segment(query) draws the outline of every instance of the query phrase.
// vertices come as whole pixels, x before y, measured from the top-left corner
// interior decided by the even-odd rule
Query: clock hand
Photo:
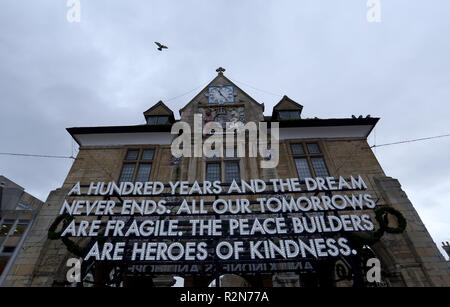
[[[219,93],[222,97],[227,98],[220,92],[222,91],[218,90]]]

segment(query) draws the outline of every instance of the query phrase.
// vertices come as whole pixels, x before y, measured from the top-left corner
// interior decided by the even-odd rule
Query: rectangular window
[[[124,160],[124,162],[121,174],[119,178],[119,182],[145,182],[149,181],[151,173],[152,167],[151,161],[153,161],[155,153],[155,149],[132,149],[128,150]]]
[[[321,153],[319,147],[317,143],[308,143],[307,145],[308,153],[311,154],[319,154]]]
[[[313,166],[314,171],[317,177],[325,177],[329,176],[329,175],[324,159],[321,157],[314,157],[310,159]]]
[[[300,119],[300,112],[298,111],[279,111],[279,116],[280,120],[296,119]]]
[[[206,166],[206,181],[221,181],[221,168],[220,163],[207,163]]]
[[[296,166],[299,178],[303,180],[304,179],[308,177],[312,177],[311,174],[308,164],[308,162],[306,158],[296,158],[295,161]]]
[[[15,246],[7,246],[3,247],[2,253],[13,253],[15,249]]]
[[[0,256],[0,276],[1,276],[7,264],[10,257],[8,256]]]
[[[150,116],[147,121],[149,125],[157,125],[168,124],[169,122],[169,117],[167,116]]]
[[[169,122],[169,117],[167,116],[162,116],[158,117],[157,123],[160,124],[168,124]]]
[[[128,150],[125,160],[136,160],[138,159],[139,151],[140,150]]]
[[[22,203],[19,202],[17,205],[15,210],[33,210],[33,208],[29,205]]]
[[[304,152],[303,145],[301,143],[297,143],[295,144],[291,144],[291,149],[293,154],[296,155],[302,155],[306,154]]]
[[[123,166],[122,172],[120,176],[119,182],[130,182],[132,181],[135,167],[135,164],[129,163],[125,163]]]
[[[230,183],[234,180],[236,180],[238,182],[240,182],[239,161],[228,161],[230,162],[225,162],[225,181],[226,183]]]
[[[329,173],[318,143],[292,143],[291,146],[291,150],[299,177],[300,179],[304,179],[306,177],[325,177],[329,176]]]
[[[151,163],[140,163],[139,166],[137,173],[135,182],[145,182],[149,180],[151,171],[152,165]]]
[[[0,228],[0,236],[7,236],[9,233],[15,221],[16,220],[4,220],[3,223]]]
[[[30,221],[24,220],[19,220],[12,234],[12,235],[17,236],[21,236],[26,230],[28,226],[29,222]]]
[[[154,152],[154,150],[152,149],[150,150],[145,150],[143,151],[142,160],[153,160]]]

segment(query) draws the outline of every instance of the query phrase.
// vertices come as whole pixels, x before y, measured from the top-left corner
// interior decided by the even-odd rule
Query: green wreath
[[[52,240],[56,240],[60,239],[62,234],[64,230],[70,223],[74,218],[70,215],[68,214],[64,214],[56,217],[56,218],[49,228],[48,233],[48,239]],[[58,226],[63,220],[63,225],[61,231],[56,233],[56,229]]]
[[[388,233],[397,234],[399,234],[403,232],[406,228],[407,222],[402,213],[395,209],[391,207],[385,206],[381,207],[380,207],[375,210],[376,218],[376,219],[380,225],[381,228]],[[389,227],[388,214],[392,214],[396,217],[398,226],[396,227]]]
[[[84,249],[74,242],[67,237],[61,237],[64,230],[70,223],[74,218],[74,217],[68,214],[58,215],[54,221],[49,228],[48,233],[48,239],[52,240],[56,240],[61,239],[64,245],[66,245],[68,251],[79,257],[84,257]],[[60,232],[56,232],[56,229],[61,222],[63,222],[62,230]]]
[[[66,237],[64,237],[63,236],[62,241],[66,246],[68,251],[81,258],[85,256],[84,253],[84,249],[79,246],[78,244]]]
[[[386,206],[382,206],[375,209],[375,218],[380,226],[378,230],[374,232],[370,233],[351,233],[347,234],[347,238],[356,246],[371,245],[379,241],[384,234],[384,232],[395,234],[402,233],[406,228],[407,222],[403,215],[397,210],[391,207]],[[389,227],[388,214],[392,214],[396,217],[398,225],[397,227]]]

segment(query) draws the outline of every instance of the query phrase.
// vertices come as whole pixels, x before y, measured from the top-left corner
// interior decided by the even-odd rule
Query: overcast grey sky
[[[450,55],[450,2],[446,0],[381,0],[381,23],[368,23],[366,19],[366,0],[214,1],[81,0],[81,23],[68,23],[66,0],[0,0],[0,152],[71,155],[72,141],[65,128],[75,126],[124,125],[144,123],[142,113],[160,99],[166,100],[205,84],[215,77],[218,65],[226,68],[226,76],[272,93],[288,96],[304,105],[303,116],[326,118],[368,114],[382,118],[368,142],[377,144],[449,133]],[[438,245],[444,240],[450,240],[450,158],[450,137],[429,141],[377,148],[375,153],[387,175],[399,179]],[[71,166],[71,160],[0,156],[0,173],[20,184],[30,193],[45,200],[50,190],[60,187]],[[280,98],[237,84],[258,101],[265,103],[267,113]],[[185,105],[197,92],[192,93],[167,103],[175,111]],[[158,52],[153,41],[159,41],[169,46],[168,51]]]

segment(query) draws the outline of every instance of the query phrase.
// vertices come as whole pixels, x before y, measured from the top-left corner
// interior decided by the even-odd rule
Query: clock
[[[234,87],[232,86],[212,86],[208,88],[208,103],[216,103],[220,104],[227,103],[233,103],[234,101]]]

